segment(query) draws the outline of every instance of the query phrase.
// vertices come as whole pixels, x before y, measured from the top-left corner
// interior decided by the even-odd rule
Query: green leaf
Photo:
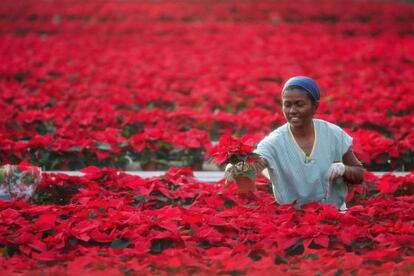
[[[88,216],[87,219],[88,220],[97,218],[97,216],[95,212],[93,211],[91,211]]]
[[[69,242],[71,246],[72,244],[72,246],[78,244],[79,242],[79,240],[75,238],[69,238]]]
[[[30,172],[31,173],[26,174],[23,179],[23,182],[26,183],[33,183],[34,181],[35,176],[34,173]]]
[[[149,200],[143,195],[137,195],[135,196],[134,197],[135,201],[133,205],[135,206],[133,207],[138,207],[142,204],[140,203],[146,202]]]
[[[402,270],[404,270],[402,271],[406,273],[413,272],[414,272],[414,262],[411,263],[403,266]]]
[[[37,205],[46,204],[53,204],[53,198],[51,193],[43,190],[41,190],[36,194],[35,198],[35,202]]]
[[[137,195],[133,198],[136,200],[141,201],[146,201],[146,197],[143,195]]]
[[[5,247],[1,247],[0,250],[0,254],[4,256],[6,258],[10,257],[9,256],[9,251],[7,246],[3,246]]]
[[[303,238],[299,238],[297,242],[288,248],[285,249],[285,254],[288,255],[293,256],[297,255],[301,255],[304,251],[303,240]]]
[[[159,254],[160,253],[164,250],[173,246],[173,240],[169,239],[153,239],[151,242],[151,253],[155,254]]]
[[[96,266],[99,270],[105,270],[106,268],[107,267],[103,264],[99,262],[98,263],[97,261]]]
[[[207,249],[211,247],[211,243],[210,245],[209,241],[205,240],[202,240],[202,241],[198,243],[198,246],[202,248]]]
[[[154,103],[153,102],[149,102],[151,103],[147,104],[146,109],[150,110],[154,109]]]
[[[305,254],[303,258],[305,259],[309,259],[309,258],[313,260],[318,260],[319,258],[319,256],[315,254],[310,253],[306,253],[308,254]]]
[[[227,208],[230,208],[236,205],[235,201],[228,199],[227,198],[224,202],[224,206]]]
[[[78,146],[73,146],[67,151],[74,152],[81,152],[81,148]]]
[[[126,148],[128,146],[128,142],[125,141],[118,144],[119,149],[120,148]]]
[[[106,143],[96,142],[96,145],[98,149],[105,151],[111,151],[112,149],[111,145],[110,145]]]
[[[262,259],[260,252],[257,250],[252,250],[248,255],[248,256],[252,261],[256,262]]]
[[[166,197],[161,195],[162,196],[158,196],[157,199],[162,202],[166,203],[170,200]]]
[[[256,174],[254,170],[248,170],[244,172],[243,171],[243,175],[244,175],[253,180],[256,178]]]
[[[168,272],[172,272],[176,273],[181,271],[181,267],[175,267],[169,266],[168,268],[167,266],[167,270]]]
[[[281,264],[288,264],[289,262],[289,260],[288,259],[284,257],[279,254],[277,254],[275,258],[274,263],[278,265]]]
[[[123,239],[116,239],[111,242],[111,248],[116,249],[123,249],[128,247],[131,243],[129,240]]]
[[[43,231],[42,235],[42,239],[44,239],[48,237],[56,234],[56,230],[54,229],[48,229],[50,230]]]

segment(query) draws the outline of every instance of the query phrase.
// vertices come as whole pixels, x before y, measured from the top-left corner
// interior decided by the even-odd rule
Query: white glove
[[[233,165],[229,163],[229,165],[228,163],[225,169],[225,173],[224,177],[226,180],[226,185],[230,180],[230,182],[234,181],[234,165]]]
[[[345,166],[343,163],[339,162],[335,163],[333,163],[328,170],[326,176],[329,181],[330,182],[331,182],[340,177],[344,175],[345,171]]]

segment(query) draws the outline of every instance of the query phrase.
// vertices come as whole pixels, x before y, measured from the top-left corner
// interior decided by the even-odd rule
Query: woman
[[[273,131],[258,144],[256,151],[262,158],[253,165],[258,173],[267,167],[276,201],[281,204],[296,202],[300,204],[312,201],[335,204],[339,210],[346,209],[345,200],[347,193],[347,183],[359,183],[363,181],[364,170],[360,162],[353,153],[352,146],[352,138],[339,127],[326,121],[313,118],[319,105],[320,93],[319,88],[315,81],[308,77],[299,76],[289,79],[284,86],[282,92],[282,99],[283,113],[286,119],[287,123]],[[239,172],[233,168],[229,168],[231,179]]]

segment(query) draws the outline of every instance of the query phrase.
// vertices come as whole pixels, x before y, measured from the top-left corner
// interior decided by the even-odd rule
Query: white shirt
[[[334,204],[339,208],[343,206],[348,191],[347,187],[342,178],[334,183],[330,184],[326,177],[326,173],[333,162],[338,161],[342,162],[342,158],[352,144],[352,138],[338,126],[323,120],[317,119],[313,119],[315,134],[315,138],[313,148],[309,158],[306,155],[296,142],[289,128],[289,122],[283,125],[272,132],[259,143],[255,152],[259,154],[267,163],[270,177],[272,184],[274,195],[278,203],[282,204],[291,203],[296,200],[298,204],[314,201]],[[329,189],[329,197],[327,197],[327,189]]]

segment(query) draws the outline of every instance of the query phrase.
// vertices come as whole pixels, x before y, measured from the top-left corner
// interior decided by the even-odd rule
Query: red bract
[[[402,195],[413,195],[414,193],[414,174],[412,173],[408,175],[403,177],[396,177],[392,175],[386,175],[379,180],[378,183],[378,190],[385,194],[397,194],[401,196]]]
[[[144,133],[134,135],[134,136],[130,138],[130,143],[135,152],[140,152],[144,150],[145,149],[155,150],[159,150],[163,144],[167,144],[169,143],[169,139],[168,135],[164,129],[160,128],[151,128],[153,129],[147,128],[149,129],[145,129]]]
[[[204,150],[205,146],[210,144],[208,132],[196,129],[190,129],[190,130],[183,132],[176,132],[172,138],[173,140],[173,144],[176,146],[184,148],[195,149],[200,149]]]
[[[54,228],[56,222],[57,216],[56,214],[42,214],[36,221],[34,225],[37,229],[38,231],[42,232]]]
[[[258,159],[257,155],[253,153],[254,148],[255,149],[253,141],[249,137],[245,136],[241,138],[237,138],[230,135],[231,134],[226,134],[221,137],[216,145],[209,151],[207,155],[211,157],[214,161],[220,164],[229,163],[227,162],[235,163],[243,161],[250,162],[254,161]]]

